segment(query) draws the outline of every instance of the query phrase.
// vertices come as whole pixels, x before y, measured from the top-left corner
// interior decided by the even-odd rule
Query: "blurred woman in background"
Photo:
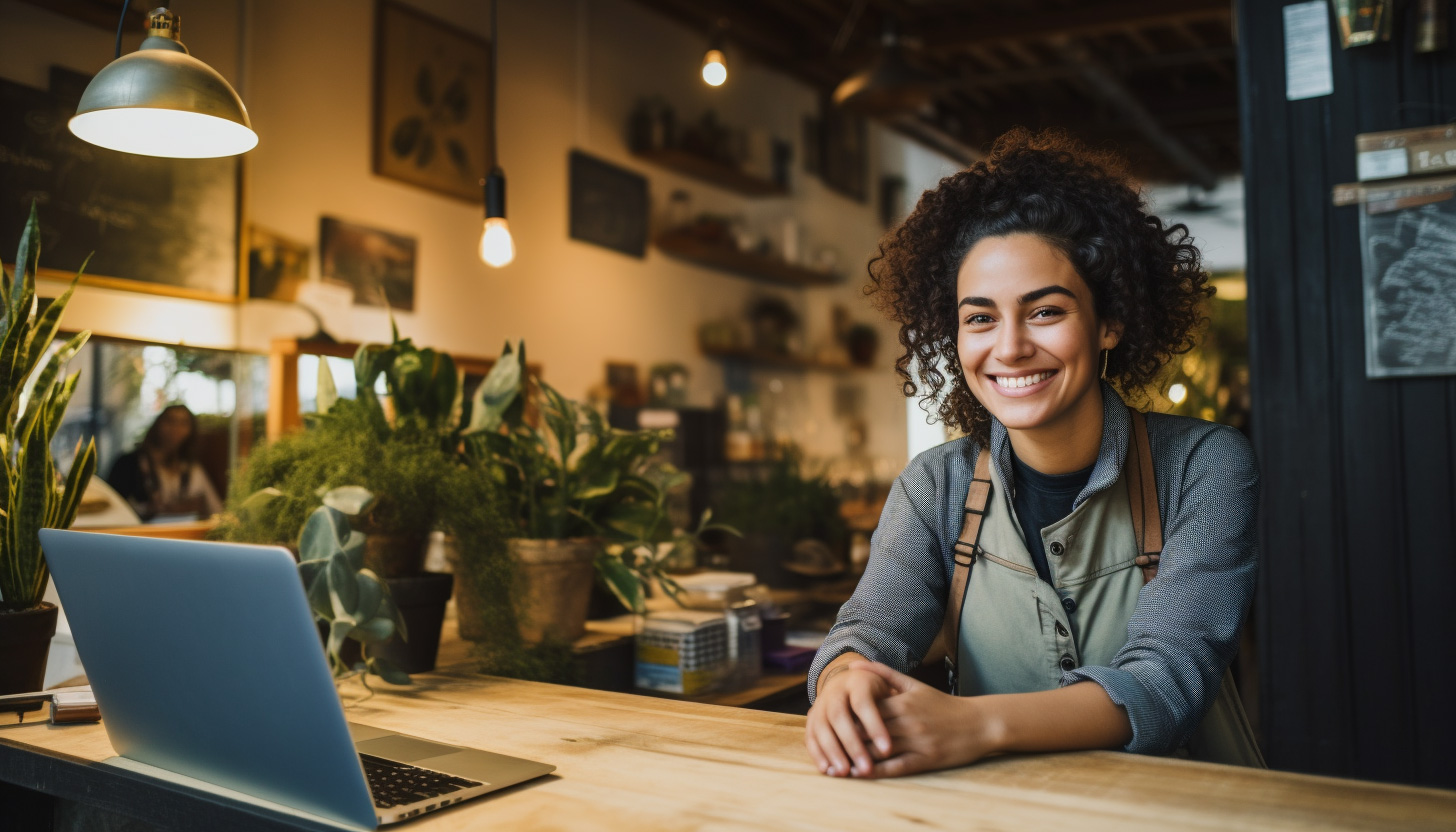
[[[197,418],[185,405],[175,404],[165,408],[150,427],[138,447],[118,458],[112,467],[107,482],[128,501],[144,522],[159,517],[208,517],[221,511],[221,503],[206,473],[196,459],[195,442],[197,431]]]

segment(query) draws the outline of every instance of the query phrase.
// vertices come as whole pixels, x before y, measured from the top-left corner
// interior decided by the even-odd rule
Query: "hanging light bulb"
[[[191,56],[180,40],[180,20],[167,8],[158,8],[149,13],[147,35],[137,52],[117,58],[96,75],[84,91],[75,116],[68,123],[70,131],[82,140],[109,149],[140,155],[180,158],[211,158],[237,155],[251,150],[258,142],[241,99],[224,78],[207,64]]]
[[[701,73],[704,81],[711,86],[721,86],[727,79],[726,57],[720,49],[709,49],[704,58]]]
[[[492,170],[484,182],[486,213],[479,245],[479,255],[487,265],[499,268],[511,263],[515,255],[515,247],[505,214],[505,182],[503,172],[498,166]]]
[[[505,215],[505,180],[503,171],[497,163],[493,163],[492,167],[482,185],[484,189],[485,218],[477,252],[484,263],[498,269],[512,262],[515,256],[515,247]],[[491,0],[491,23],[490,120],[490,158],[497,159],[498,149],[495,132],[496,117],[496,66],[499,49],[499,41],[495,0]]]
[[[716,87],[726,82],[728,74],[725,55],[723,51],[724,32],[726,28],[726,20],[719,20],[715,26],[709,42],[709,47],[704,57],[701,69],[702,78],[708,85]]]

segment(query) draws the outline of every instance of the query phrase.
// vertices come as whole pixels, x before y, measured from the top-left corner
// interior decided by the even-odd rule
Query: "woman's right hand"
[[[875,760],[888,757],[891,750],[890,736],[879,711],[878,702],[894,694],[891,684],[880,675],[862,668],[850,668],[851,663],[867,661],[856,654],[845,654],[832,661],[820,675],[816,700],[807,717],[805,745],[821,772],[831,776],[871,777]]]

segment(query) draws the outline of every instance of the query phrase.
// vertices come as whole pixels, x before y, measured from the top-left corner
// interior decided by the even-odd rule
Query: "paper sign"
[[[1357,178],[1362,181],[1406,176],[1409,172],[1405,148],[1387,149],[1362,152],[1357,155]]]
[[[1286,98],[1291,101],[1329,95],[1333,92],[1330,31],[1328,5],[1324,0],[1313,0],[1283,7],[1286,68]]]

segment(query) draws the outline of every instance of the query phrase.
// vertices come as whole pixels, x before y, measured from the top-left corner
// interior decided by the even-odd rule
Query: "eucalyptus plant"
[[[79,373],[62,376],[65,365],[89,339],[89,331],[71,337],[46,360],[46,353],[60,329],[62,315],[70,300],[79,272],[65,292],[40,311],[34,287],[40,252],[40,236],[37,212],[34,203],[20,241],[13,278],[0,267],[0,413],[4,419],[4,430],[0,437],[0,456],[3,460],[4,481],[0,490],[0,612],[34,608],[40,604],[50,575],[38,540],[40,528],[67,528],[74,521],[82,496],[97,466],[94,439],[77,446],[74,462],[63,483],[58,476],[50,446],[77,385]]]
[[[315,620],[327,627],[325,648],[331,670],[336,678],[363,677],[369,672],[395,684],[410,684],[409,676],[383,658],[368,655],[368,646],[388,641],[395,633],[408,640],[405,624],[385,582],[363,564],[366,535],[352,528],[350,519],[366,511],[374,496],[362,487],[348,486],[327,491],[322,495],[322,504],[309,515],[299,538],[299,570]],[[269,488],[253,494],[242,507],[247,512],[266,512],[282,492]],[[349,638],[361,644],[363,659],[351,666],[341,654]]]

